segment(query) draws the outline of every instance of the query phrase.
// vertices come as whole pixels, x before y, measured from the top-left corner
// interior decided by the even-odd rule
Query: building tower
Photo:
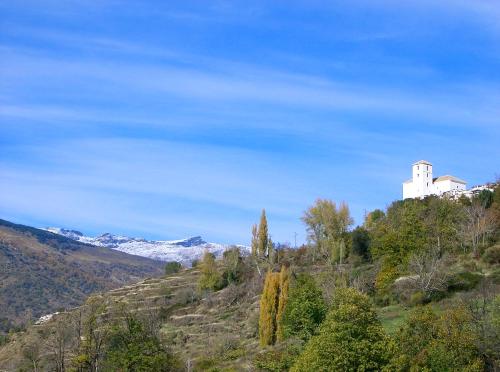
[[[433,176],[432,165],[429,161],[421,160],[415,163],[414,163],[412,167],[413,185],[415,195],[422,197],[433,194]]]

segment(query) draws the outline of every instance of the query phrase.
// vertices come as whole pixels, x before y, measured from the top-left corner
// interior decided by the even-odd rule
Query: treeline
[[[500,369],[500,247],[498,243],[500,219],[500,190],[497,186],[494,192],[486,190],[471,199],[463,198],[456,200],[434,197],[393,202],[385,211],[375,210],[367,215],[363,224],[352,229],[353,220],[345,203],[338,205],[331,201],[320,199],[304,213],[303,219],[308,233],[308,244],[300,249],[277,251],[273,259],[268,259],[268,270],[261,299],[259,331],[261,345],[266,346],[253,362],[260,370],[325,371],[412,371],[417,370],[440,371],[494,371]],[[406,317],[393,332],[387,333],[381,323],[375,309],[390,305],[402,311],[408,310]],[[260,250],[253,250],[255,256]],[[276,266],[281,261],[281,269]]]

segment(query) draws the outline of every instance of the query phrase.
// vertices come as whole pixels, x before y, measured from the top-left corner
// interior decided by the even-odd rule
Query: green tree
[[[376,227],[377,223],[385,217],[385,213],[381,210],[379,209],[375,209],[375,210],[371,212],[366,215],[364,223],[364,227],[368,230],[371,230]]]
[[[215,260],[215,256],[206,249],[200,266],[201,275],[198,283],[200,290],[220,290],[223,286],[223,280],[222,276],[219,272]]]
[[[181,364],[177,358],[173,355],[169,349],[162,344],[157,334],[150,331],[144,322],[129,313],[125,317],[124,323],[114,327],[111,333],[105,361],[106,370],[129,372],[135,371],[139,372],[154,371],[177,371],[181,370]]]
[[[292,371],[380,371],[389,361],[392,356],[393,347],[389,339],[386,335],[367,296],[351,288],[344,288],[338,290],[335,294],[331,309],[319,330],[319,334],[312,337],[306,345],[304,350],[291,370]]]
[[[243,272],[243,261],[240,250],[239,248],[234,246],[226,250],[223,254],[223,263],[224,269],[223,278],[225,283],[230,284],[234,283],[238,283],[242,280]]]
[[[361,257],[366,260],[370,258],[370,236],[368,230],[362,227],[358,226],[353,230],[351,235],[352,239],[351,252]]]
[[[266,216],[265,209],[263,209],[262,212],[259,225],[257,237],[258,237],[258,241],[257,250],[260,256],[268,257],[269,238],[268,229],[267,219]]]
[[[182,265],[180,263],[175,261],[170,261],[172,262],[167,262],[165,266],[165,275],[170,275],[178,272],[182,269]]]
[[[393,370],[410,371],[483,371],[483,362],[479,357],[476,345],[477,337],[472,328],[470,315],[463,308],[459,307],[445,311],[441,316],[436,315],[430,306],[418,307],[408,318],[395,336],[398,351],[391,363]]]
[[[78,353],[73,360],[74,365],[78,371],[97,371],[104,355],[104,348],[108,339],[109,331],[109,327],[104,320],[103,316],[108,309],[101,297],[93,296],[86,301],[83,312],[77,312],[77,335],[79,344],[78,347]]]
[[[318,199],[315,204],[305,211],[302,220],[306,225],[308,240],[313,244],[313,261],[320,257],[335,262],[341,261],[346,254],[345,242],[347,239],[347,233],[349,228],[353,223],[347,204],[341,203],[338,208],[335,203],[330,200],[322,199]]]
[[[259,245],[258,228],[256,224],[255,223],[252,227],[252,231],[251,248],[251,252],[253,256],[257,256],[259,252]]]
[[[287,304],[281,320],[281,326],[285,337],[297,337],[306,341],[314,334],[317,328],[324,319],[327,309],[325,302],[322,296],[321,290],[317,287],[313,278],[309,275],[305,274],[300,274],[293,282],[290,287]]]

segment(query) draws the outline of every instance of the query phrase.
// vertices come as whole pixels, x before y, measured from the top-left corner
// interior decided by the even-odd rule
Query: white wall
[[[415,194],[413,186],[414,185],[410,182],[411,183],[403,183],[403,199],[411,198],[415,198],[416,197]]]

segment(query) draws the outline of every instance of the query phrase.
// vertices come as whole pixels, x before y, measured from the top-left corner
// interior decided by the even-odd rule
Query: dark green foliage
[[[125,317],[124,324],[115,326],[110,334],[105,363],[107,370],[114,371],[176,371],[181,370],[181,364],[178,360],[161,342],[157,334],[148,329],[147,325],[142,321],[130,314]]]
[[[366,260],[370,258],[370,238],[368,230],[362,227],[358,226],[352,231],[351,235],[352,241],[351,252],[361,257]]]
[[[473,198],[473,202],[477,201],[483,206],[486,208],[490,208],[494,201],[494,194],[492,191],[488,190],[482,190],[480,193]]]
[[[493,246],[486,249],[482,257],[483,261],[489,264],[500,264],[500,244],[498,244]]]
[[[450,279],[448,286],[448,290],[452,292],[455,291],[468,291],[475,288],[480,282],[484,278],[481,274],[468,271],[464,271],[453,275]]]
[[[170,275],[178,272],[182,269],[182,265],[178,262],[174,261],[170,262],[166,262],[168,263],[165,265],[165,275]]]
[[[318,326],[324,319],[327,308],[320,289],[316,285],[314,279],[309,275],[301,273],[293,283],[289,290],[288,301],[282,319],[282,325],[284,332],[285,338],[296,337],[306,341],[314,334]]]
[[[389,339],[386,335],[367,296],[351,288],[336,290],[331,309],[319,330],[319,334],[312,337],[306,345],[304,350],[290,371],[305,371],[380,371],[389,361],[392,356],[393,347]]]

